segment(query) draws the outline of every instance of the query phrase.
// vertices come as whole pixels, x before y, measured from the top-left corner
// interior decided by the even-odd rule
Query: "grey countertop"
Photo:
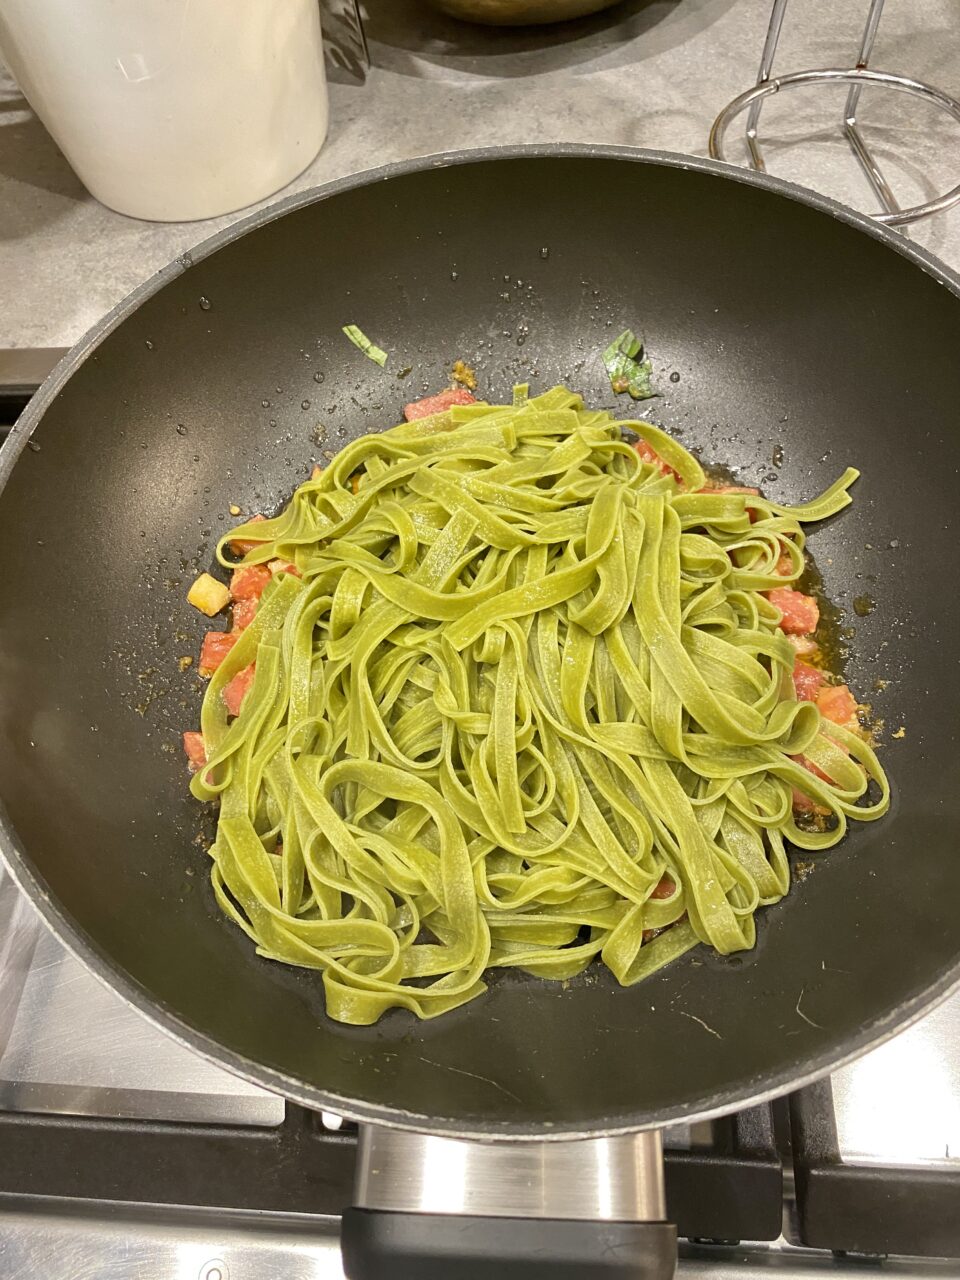
[[[771,0],[626,0],[605,14],[552,28],[494,31],[442,19],[416,0],[366,0],[372,68],[365,84],[332,83],[330,136],[318,157],[282,195],[398,159],[477,145],[557,141],[606,142],[704,154],[710,124],[720,107],[754,81]],[[188,224],[145,223],[110,212],[86,192],[9,77],[0,80],[0,347],[67,346],[138,283],[195,243],[243,214]],[[832,87],[781,94],[765,107],[764,128],[771,170],[865,208],[874,207],[870,193],[837,129],[845,91]],[[861,115],[902,203],[929,197],[960,181],[960,124],[903,94],[865,95]],[[888,0],[872,65],[932,82],[949,93],[960,94],[960,14],[954,0]],[[791,0],[777,70],[853,65],[867,0]],[[960,207],[915,227],[913,237],[960,268]],[[739,138],[731,138],[731,160],[745,157]]]

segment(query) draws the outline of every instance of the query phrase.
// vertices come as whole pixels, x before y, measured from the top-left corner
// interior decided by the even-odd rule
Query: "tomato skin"
[[[253,683],[255,672],[255,664],[251,664],[242,670],[224,687],[223,696],[228,713],[234,716],[239,715],[242,703],[246,694]]]
[[[250,551],[255,550],[261,546],[263,542],[253,539],[232,539],[229,544],[231,550],[235,555],[242,556],[246,555]],[[263,514],[254,514],[246,524],[263,522],[267,519]]]
[[[679,481],[679,474],[663,460],[646,440],[640,439],[633,444],[633,448],[638,454],[643,462],[656,466],[664,476],[672,476]]]
[[[798,658],[795,662],[792,678],[797,699],[801,701],[816,701],[825,678],[823,672],[805,663]]]
[[[204,636],[199,657],[198,670],[200,675],[206,677],[212,676],[235,644],[238,636],[232,633],[219,631],[207,631]]]
[[[267,568],[272,576],[280,572],[285,572],[299,578],[303,576],[298,568],[291,562],[278,558],[267,562]]]
[[[842,726],[856,722],[858,705],[847,685],[826,686],[820,690],[816,698],[816,702],[823,718]]]
[[[463,387],[457,387],[408,403],[404,408],[404,418],[408,421],[412,421],[446,411],[452,406],[476,403],[476,397]]]
[[[765,593],[768,600],[781,611],[782,616],[779,626],[786,633],[806,635],[814,631],[819,623],[819,608],[814,598],[788,587],[779,587]]]
[[[819,779],[828,783],[832,781],[827,774],[820,769],[817,765],[803,754],[788,757],[800,765]]]
[[[810,797],[795,787],[792,790],[792,807],[795,812],[825,816],[829,814],[829,810],[813,801]]]
[[[253,598],[245,598],[235,602],[232,609],[232,632],[241,633],[253,620],[256,614],[258,606],[258,600]]]
[[[675,890],[675,884],[668,872],[664,874],[650,895],[650,899],[663,899],[671,897]]]
[[[270,570],[264,565],[241,566],[234,570],[231,577],[230,588],[231,596],[234,601],[246,599],[254,599],[258,600],[272,576]]]
[[[194,731],[183,732],[183,747],[188,761],[188,765],[191,773],[195,773],[206,764],[207,760],[205,745],[202,733]]]

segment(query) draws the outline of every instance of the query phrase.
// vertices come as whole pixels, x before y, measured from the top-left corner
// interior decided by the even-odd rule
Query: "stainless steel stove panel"
[[[0,946],[0,1110],[105,1117],[276,1126],[285,1117],[282,1099],[214,1066],[168,1037],[107,989],[41,925],[9,880],[0,875],[0,921],[7,916],[6,942]]]

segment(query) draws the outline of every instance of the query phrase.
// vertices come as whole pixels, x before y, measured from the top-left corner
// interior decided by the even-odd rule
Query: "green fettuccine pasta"
[[[822,850],[842,839],[848,820],[874,820],[888,808],[888,782],[864,739],[823,721],[815,705],[793,697],[794,652],[764,591],[794,582],[803,568],[803,521],[820,520],[848,505],[853,469],[814,502],[795,509],[737,493],[701,492],[706,479],[698,461],[654,425],[617,421],[560,387],[506,407],[475,403],[361,438],[344,449],[320,476],[300,486],[279,516],[232,531],[220,546],[225,566],[230,538],[257,540],[244,563],[290,562],[298,571],[275,574],[252,621],[210,681],[201,716],[207,763],[191,782],[194,796],[221,805],[211,873],[217,901],[266,958],[321,971],[331,1018],[367,1025],[395,1006],[432,1018],[479,995],[491,970],[511,966],[545,979],[570,979],[598,956],[622,984],[633,984],[701,941],[726,954],[754,945],[756,910],[788,892],[787,845]],[[796,825],[791,789],[800,787],[831,819],[815,831]],[[228,716],[222,690],[255,661],[255,675],[236,719]],[[643,440],[680,476],[664,475],[623,438],[623,427]],[[822,778],[793,758],[814,762]]]

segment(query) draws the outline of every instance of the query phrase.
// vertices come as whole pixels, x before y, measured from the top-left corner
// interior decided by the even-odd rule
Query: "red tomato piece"
[[[285,572],[299,578],[302,576],[300,572],[292,562],[278,558],[267,562],[267,568],[272,576],[280,572]]]
[[[789,758],[799,764],[820,779],[827,782],[831,781],[828,775],[823,772],[817,765],[804,755],[796,755]]]
[[[256,614],[259,601],[251,597],[241,599],[235,602],[232,608],[232,629],[234,633],[242,632],[253,620]]]
[[[679,474],[663,460],[646,440],[641,439],[635,442],[633,447],[643,462],[656,466],[664,476],[672,476],[679,481]]]
[[[824,816],[829,814],[829,810],[813,801],[812,798],[796,788],[792,788],[792,806],[795,812],[818,814]]]
[[[407,421],[411,421],[446,411],[454,405],[464,405],[476,402],[476,397],[463,387],[457,387],[421,399],[407,404],[404,408],[404,416]]]
[[[824,676],[821,671],[805,663],[798,658],[795,662],[792,676],[797,699],[803,701],[817,701],[819,691],[824,682]]]
[[[670,876],[665,873],[652,892],[650,896],[651,899],[662,899],[669,898],[674,893],[675,889],[674,882]]]
[[[198,668],[200,676],[208,677],[213,674],[230,651],[238,638],[235,634],[219,631],[208,631],[204,636],[200,653]]]
[[[856,721],[858,705],[847,685],[823,687],[816,696],[816,703],[823,717],[836,724],[844,726]]]
[[[231,597],[235,601],[245,599],[259,599],[266,586],[270,581],[272,576],[269,568],[264,565],[241,566],[234,570],[231,577],[230,588]]]
[[[204,739],[202,733],[193,731],[183,732],[183,747],[188,760],[188,764],[191,772],[195,773],[206,764],[207,760]]]
[[[239,714],[244,697],[253,683],[255,672],[255,664],[251,664],[239,672],[225,687],[223,691],[223,698],[229,714],[234,716]]]
[[[785,633],[808,634],[815,630],[819,621],[819,608],[814,598],[787,587],[780,587],[765,593],[768,600],[781,611],[782,617],[779,625]]]
[[[253,539],[232,539],[229,544],[231,551],[238,556],[242,556],[262,545],[260,541]],[[264,522],[267,518],[261,514],[254,514],[246,524]]]

